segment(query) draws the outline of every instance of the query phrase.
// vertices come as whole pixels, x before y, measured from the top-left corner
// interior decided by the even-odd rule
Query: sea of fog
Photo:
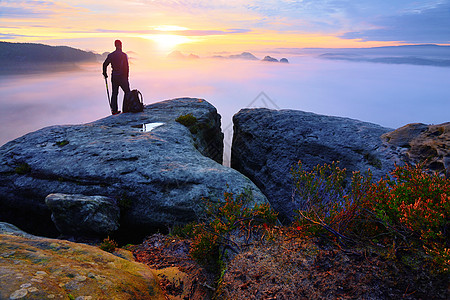
[[[450,67],[403,65],[327,60],[306,56],[290,57],[290,64],[273,63],[256,61],[205,59],[178,61],[165,60],[142,63],[135,61],[130,65],[130,86],[142,91],[146,104],[179,97],[192,97],[205,99],[215,106],[222,117],[222,129],[225,134],[226,153],[223,162],[228,165],[232,131],[232,116],[242,108],[251,107],[265,107],[273,109],[294,109],[322,114],[354,118],[392,128],[397,128],[409,123],[418,122],[430,124],[436,124],[450,121]],[[0,145],[29,132],[51,125],[76,124],[94,121],[110,114],[104,81],[100,64],[87,65],[73,71],[22,75],[0,76]]]

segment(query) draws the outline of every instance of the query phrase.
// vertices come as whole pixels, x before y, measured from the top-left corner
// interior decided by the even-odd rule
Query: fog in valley
[[[450,68],[446,67],[400,64],[392,64],[358,61],[321,59],[316,56],[305,55],[287,56],[290,64],[255,61],[218,59],[199,59],[146,61],[130,58],[130,84],[132,89],[138,89],[143,93],[145,104],[180,97],[203,98],[216,107],[221,115],[226,147],[225,161],[229,160],[229,151],[232,133],[232,116],[244,107],[265,107],[275,109],[294,109],[329,115],[347,117],[375,123],[388,127],[395,128],[414,122],[434,124],[450,121]],[[64,71],[0,76],[0,127],[0,145],[29,132],[51,125],[76,124],[90,122],[110,115],[104,79],[101,73],[101,63],[91,63],[69,71]],[[119,108],[123,94],[119,93]],[[271,54],[278,58],[285,57],[278,54]]]

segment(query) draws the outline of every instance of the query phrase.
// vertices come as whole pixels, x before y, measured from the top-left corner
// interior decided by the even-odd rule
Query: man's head
[[[115,47],[118,49],[122,49],[122,42],[119,40],[115,40]]]

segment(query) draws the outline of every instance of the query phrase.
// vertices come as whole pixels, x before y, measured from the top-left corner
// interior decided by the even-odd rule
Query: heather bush
[[[108,237],[103,240],[103,241],[99,246],[100,249],[104,251],[110,252],[111,253],[115,251],[115,250],[118,246],[116,242],[108,236]]]
[[[372,186],[367,196],[372,202],[372,208],[375,215],[387,228],[391,228],[395,233],[402,234],[402,237],[408,237],[409,244],[417,248],[421,247],[441,266],[448,270],[450,262],[450,180],[435,174],[429,174],[422,171],[423,165],[412,166],[408,165],[397,168],[391,172],[391,177],[384,178]]]
[[[399,249],[423,252],[433,261],[440,271],[448,271],[450,263],[450,249],[449,245],[450,229],[450,179],[423,172],[423,165],[418,165],[414,167],[409,165],[399,166],[384,178],[374,183],[372,179],[370,171],[364,175],[354,171],[351,182],[345,185],[345,169],[340,169],[336,163],[316,167],[310,172],[305,171],[300,161],[297,166],[291,170],[295,188],[294,203],[300,208],[296,211],[297,215],[298,228],[310,234],[317,234],[330,233],[341,243],[368,243],[384,247],[393,247],[395,254]]]
[[[250,190],[235,197],[233,193],[227,192],[224,193],[224,199],[215,202],[209,199],[204,199],[205,203],[205,219],[197,224],[187,224],[191,231],[190,236],[192,240],[190,252],[193,257],[199,261],[204,263],[218,261],[223,253],[220,251],[228,248],[237,253],[236,244],[230,238],[230,234],[236,230],[257,226],[264,224],[275,224],[278,215],[271,208],[269,204],[256,205],[251,208],[247,206],[252,197]],[[184,230],[178,230],[181,232],[187,232]]]
[[[362,203],[365,199],[365,193],[369,189],[372,178],[370,171],[364,176],[357,172],[353,172],[351,184],[345,184],[346,176],[346,170],[338,167],[339,162],[334,162],[330,165],[327,164],[315,166],[312,171],[305,171],[300,160],[296,167],[291,168],[291,172],[294,182],[294,193],[293,200],[296,207],[297,221],[300,227],[312,233],[316,233],[325,230],[340,238],[340,240],[350,242],[354,240],[348,236],[352,228],[356,228],[356,224],[363,213],[362,210],[364,206]]]

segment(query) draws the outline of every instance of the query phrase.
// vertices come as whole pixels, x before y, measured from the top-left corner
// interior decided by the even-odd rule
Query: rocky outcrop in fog
[[[203,212],[204,198],[221,199],[226,190],[237,195],[247,190],[254,195],[250,205],[267,202],[266,198],[250,180],[236,171],[221,165],[223,150],[223,135],[220,128],[220,116],[212,105],[202,99],[190,98],[180,98],[148,105],[142,113],[129,113],[112,116],[87,124],[48,127],[26,135],[0,147],[0,218],[35,234],[55,236],[59,234],[51,221],[51,212],[44,200],[50,193],[79,194],[87,196],[105,196],[116,200],[121,213],[119,235],[142,237],[158,229],[165,229],[169,226],[195,221]],[[151,131],[142,131],[144,123],[146,129]],[[185,121],[177,118],[184,116]]]

